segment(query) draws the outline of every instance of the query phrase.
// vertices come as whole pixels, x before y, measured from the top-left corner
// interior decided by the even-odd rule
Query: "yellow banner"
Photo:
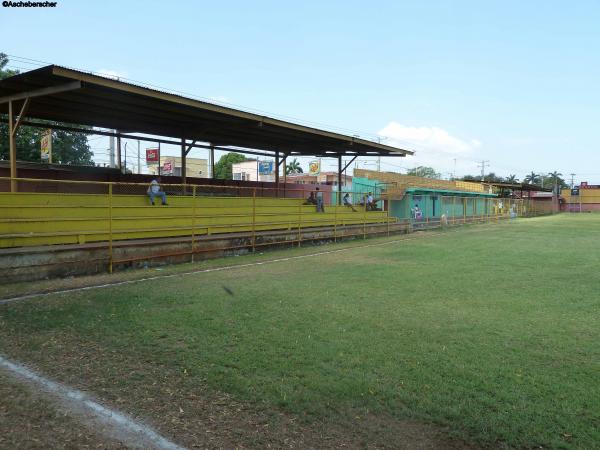
[[[319,160],[314,160],[316,161],[311,161],[309,164],[309,175],[319,175],[320,173],[321,165],[321,161]]]
[[[41,160],[44,162],[52,163],[52,129],[48,129],[43,132],[41,139]]]

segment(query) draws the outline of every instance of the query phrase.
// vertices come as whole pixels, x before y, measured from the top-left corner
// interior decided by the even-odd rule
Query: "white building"
[[[272,161],[247,160],[242,162],[232,164],[232,174],[233,180],[246,181],[275,182],[275,174],[273,170],[274,165]],[[262,162],[262,171],[260,166]]]

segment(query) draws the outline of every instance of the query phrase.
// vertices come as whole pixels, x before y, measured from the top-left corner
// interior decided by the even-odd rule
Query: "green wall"
[[[390,200],[390,215],[396,217],[404,219],[411,218],[411,209],[418,205],[422,212],[422,218],[438,218],[445,213],[448,218],[478,215],[485,215],[489,213],[487,199],[491,197],[489,195],[481,196],[476,194],[472,194],[466,198],[467,193],[449,193],[430,191],[418,191],[414,192],[408,192],[402,200]]]
[[[353,177],[352,182],[352,202],[356,204],[360,203],[365,195],[369,192],[373,193],[374,198],[380,198],[382,189],[385,186],[376,180],[372,180],[367,178]],[[382,208],[384,202],[377,202],[378,208]]]

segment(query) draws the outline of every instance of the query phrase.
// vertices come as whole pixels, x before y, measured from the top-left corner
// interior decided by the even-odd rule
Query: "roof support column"
[[[284,189],[283,192],[284,198],[286,197],[286,193],[287,175],[287,166],[286,168],[287,153],[285,153],[282,161],[283,169]]]
[[[17,179],[17,164],[16,141],[16,135],[29,106],[30,98],[25,98],[22,108],[16,121],[15,119],[13,109],[13,100],[8,100],[9,110],[9,128],[8,132],[9,146],[10,172],[11,184],[11,192],[17,192],[18,186]]]
[[[161,174],[161,144],[159,141],[158,146],[158,158],[157,173],[159,177]]]
[[[181,137],[181,178],[182,184],[186,185],[186,157],[187,153],[186,150],[185,139]]]
[[[342,156],[338,154],[338,205],[342,205],[342,170]]]
[[[279,151],[276,151],[275,162],[275,174],[276,192],[276,197],[279,197]]]
[[[17,183],[15,179],[17,177],[16,156],[16,143],[15,134],[13,128],[14,126],[13,109],[12,101],[9,101],[9,130],[8,131],[10,162],[11,192],[17,192]]]

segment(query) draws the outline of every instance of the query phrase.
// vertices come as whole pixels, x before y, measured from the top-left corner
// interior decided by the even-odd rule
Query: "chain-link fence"
[[[523,200],[451,196],[441,197],[436,210],[410,211],[405,215],[390,214],[389,200],[374,195],[374,189],[364,193],[335,191],[329,186],[308,185],[297,188],[178,184],[161,183],[160,179],[151,183],[129,183],[66,181],[39,179],[12,179],[0,178],[0,248],[7,248],[52,245],[105,243],[108,250],[106,259],[110,272],[113,264],[176,255],[195,255],[207,252],[230,251],[276,245],[301,246],[302,242],[379,235],[471,223],[480,223],[551,213],[550,202],[544,204]],[[175,252],[146,252],[142,256],[121,252],[117,259],[113,251],[114,242],[152,246],[156,243],[172,239],[184,242]],[[227,236],[216,244],[219,236]]]
[[[23,247],[40,245],[108,243],[108,264],[111,271],[113,263],[139,259],[133,256],[116,260],[113,256],[113,242],[177,238],[189,240],[189,247],[178,254],[193,254],[243,248],[255,249],[262,246],[281,244],[290,245],[301,245],[304,241],[384,234],[396,230],[402,224],[377,205],[374,199],[367,196],[362,203],[353,204],[350,192],[333,194],[331,188],[308,185],[297,189],[281,188],[177,184],[161,183],[159,179],[150,183],[127,183],[64,181],[20,178],[14,181],[11,192],[11,179],[0,179],[0,209],[2,213],[0,224],[0,247]],[[212,236],[228,235],[229,244],[217,248],[213,245],[204,245]],[[265,237],[270,233],[282,236],[280,241]],[[155,255],[145,255],[142,259],[165,256],[165,252]]]

